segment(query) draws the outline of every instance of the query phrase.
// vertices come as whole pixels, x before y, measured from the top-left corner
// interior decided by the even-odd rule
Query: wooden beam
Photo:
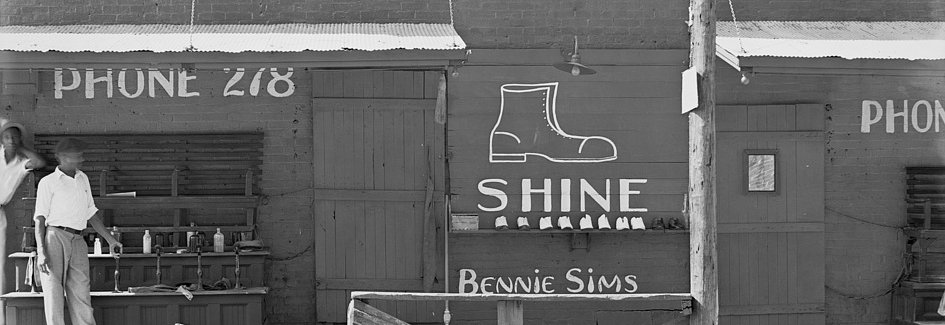
[[[353,299],[349,304],[347,322],[348,325],[409,325],[409,323],[403,321],[357,299]]]
[[[826,312],[824,303],[815,304],[786,304],[780,305],[776,304],[766,305],[725,306],[720,306],[720,315],[727,316],[765,315],[782,314],[813,314]]]
[[[497,304],[498,325],[524,325],[523,309],[523,305],[522,301],[506,300],[501,300]]]
[[[422,263],[423,267],[422,271],[423,289],[426,292],[432,292],[436,273],[436,261],[437,257],[436,250],[436,221],[433,215],[434,201],[433,157],[430,146],[425,146],[426,152],[426,170],[427,177],[425,187],[425,193],[422,238]]]
[[[423,287],[421,280],[405,279],[343,279],[317,278],[315,282],[317,290],[369,290],[402,291],[420,291]]]
[[[507,300],[530,301],[580,301],[587,302],[622,301],[626,302],[637,301],[667,301],[688,302],[693,297],[687,293],[661,293],[639,294],[477,294],[455,293],[432,293],[410,292],[375,292],[355,291],[351,293],[352,299],[367,299],[413,301],[441,301],[445,300],[456,301],[498,301]]]
[[[715,83],[714,78],[716,57],[716,25],[715,0],[691,0],[689,8],[690,40],[690,66],[699,76],[698,81],[699,107],[689,112],[689,184],[687,209],[690,225],[690,292],[693,297],[693,310],[689,324],[710,325],[718,324],[718,289],[716,209],[715,176],[716,161],[715,156],[716,131],[715,126]]]

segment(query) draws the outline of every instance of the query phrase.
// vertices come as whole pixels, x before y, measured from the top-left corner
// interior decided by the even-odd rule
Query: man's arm
[[[45,216],[38,216],[34,218],[35,222],[34,232],[36,241],[37,251],[37,263],[43,273],[49,273],[49,271],[47,263],[48,257],[46,249],[45,234],[46,233]]]
[[[92,227],[101,237],[105,238],[109,245],[109,250],[112,254],[116,255],[120,253],[120,249],[123,245],[116,240],[105,227],[99,213],[97,212],[87,221]],[[117,247],[119,250],[114,249]]]
[[[32,169],[34,170],[42,168],[46,165],[45,160],[41,156],[31,149],[24,146],[19,147],[21,153],[23,153],[29,160],[26,165],[26,169]]]

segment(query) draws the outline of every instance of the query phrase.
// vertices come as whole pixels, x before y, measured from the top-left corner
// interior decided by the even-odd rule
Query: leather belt
[[[77,235],[81,235],[82,231],[80,230],[76,230],[71,228],[60,226],[53,225],[52,227],[58,228],[73,234]]]

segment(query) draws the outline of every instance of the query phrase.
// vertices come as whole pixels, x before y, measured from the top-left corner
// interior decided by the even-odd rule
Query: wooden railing
[[[400,325],[409,324],[367,304],[365,300],[426,301],[497,302],[498,325],[519,325],[524,324],[523,311],[523,302],[625,302],[629,304],[642,302],[646,302],[650,308],[668,311],[677,311],[682,315],[690,315],[692,310],[692,296],[688,293],[617,294],[478,294],[444,293],[392,292],[372,292],[354,291],[351,295],[347,316],[347,324],[351,325],[374,324],[385,324]]]

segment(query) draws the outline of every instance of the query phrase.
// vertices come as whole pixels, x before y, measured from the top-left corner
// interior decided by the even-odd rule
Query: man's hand
[[[123,249],[123,245],[119,242],[115,241],[110,241],[109,244],[109,250],[112,255],[116,257],[120,255]]]
[[[44,250],[40,250],[37,255],[37,260],[36,262],[39,267],[41,272],[47,274],[50,272],[48,262],[48,255],[46,251]]]

